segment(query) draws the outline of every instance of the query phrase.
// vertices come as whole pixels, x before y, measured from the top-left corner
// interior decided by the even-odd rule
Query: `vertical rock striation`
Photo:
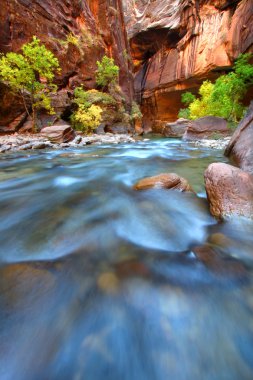
[[[146,129],[163,125],[167,122],[175,120],[180,106],[181,93],[188,89],[196,91],[204,78],[215,79],[218,74],[229,70],[233,62],[239,53],[253,51],[253,11],[252,0],[219,0],[215,1],[203,0],[156,0],[152,1],[146,0],[124,0],[125,18],[136,72],[135,83],[135,89],[144,111],[144,125]]]

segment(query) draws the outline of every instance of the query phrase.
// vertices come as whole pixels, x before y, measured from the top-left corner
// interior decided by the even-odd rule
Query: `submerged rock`
[[[223,137],[229,135],[229,131],[227,123],[225,119],[218,117],[212,116],[208,116],[197,119],[190,123],[183,137],[186,140],[195,140],[211,138],[211,139]]]
[[[225,151],[225,155],[232,159],[241,169],[253,174],[253,103],[252,101],[247,114],[243,119],[234,133],[230,141],[230,142]]]
[[[240,169],[224,163],[214,163],[209,165],[204,175],[205,179],[205,184],[208,200],[210,204],[210,211],[213,216],[220,218],[235,215],[240,216],[244,216],[249,218],[253,218],[253,176],[245,172]]]
[[[182,177],[179,176],[175,173],[163,173],[158,175],[142,179],[135,184],[134,187],[135,190],[145,190],[153,188],[160,189],[169,189],[182,191],[188,191],[192,192],[193,191],[190,186],[187,180]]]
[[[247,275],[247,271],[245,266],[243,263],[227,254],[217,247],[210,244],[205,244],[200,246],[195,246],[192,250],[197,258],[209,269],[215,273],[222,275],[226,275],[236,277],[243,277]]]

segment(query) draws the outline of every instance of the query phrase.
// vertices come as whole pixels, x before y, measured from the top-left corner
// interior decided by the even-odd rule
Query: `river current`
[[[151,138],[131,144],[87,146],[79,149],[16,152],[2,154],[0,163],[0,380],[9,380],[253,380],[253,223],[242,218],[219,223],[210,215],[204,189],[203,172],[211,162],[226,162],[222,151],[197,147],[181,140]],[[140,178],[168,172],[174,172],[188,179],[196,194],[162,190],[134,191],[133,186]],[[212,246],[218,258],[203,259],[194,254],[196,246]]]

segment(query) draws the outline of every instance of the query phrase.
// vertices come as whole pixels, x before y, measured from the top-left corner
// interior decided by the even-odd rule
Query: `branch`
[[[20,91],[20,92],[23,102],[25,109],[29,117],[31,117],[30,113],[27,107],[24,95],[23,96],[24,90],[25,89],[21,90]]]

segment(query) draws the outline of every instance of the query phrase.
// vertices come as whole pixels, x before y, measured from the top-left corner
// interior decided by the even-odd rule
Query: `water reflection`
[[[215,159],[209,149],[197,149],[179,141],[164,139],[137,143],[133,145],[91,147],[76,151],[64,151],[6,154],[1,162],[2,175],[0,179],[1,196],[0,251],[0,378],[4,380],[51,379],[119,380],[252,379],[253,326],[252,239],[253,224],[245,220],[235,220],[219,225],[209,216],[206,201],[194,195],[163,191],[134,192],[131,187],[139,178],[168,171],[185,173],[196,191],[203,192],[202,172],[209,163],[223,158],[221,151]]]

